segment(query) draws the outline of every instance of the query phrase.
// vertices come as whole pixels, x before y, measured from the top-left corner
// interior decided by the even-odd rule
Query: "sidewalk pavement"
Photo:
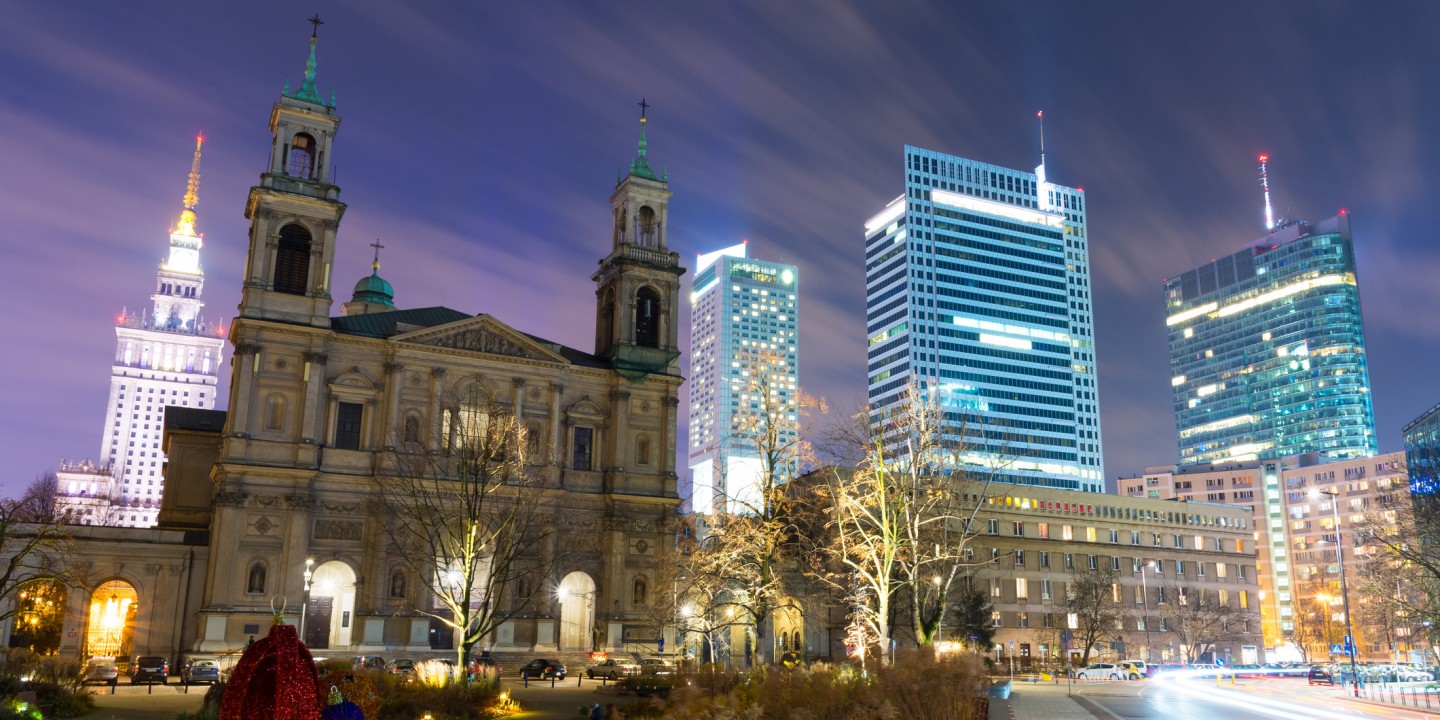
[[[1093,720],[1095,716],[1067,694],[1067,686],[1063,679],[1059,684],[1042,682],[1034,684],[1017,680],[1012,686],[1012,690],[1009,699],[991,698],[988,716],[989,720],[1059,720],[1078,719]]]

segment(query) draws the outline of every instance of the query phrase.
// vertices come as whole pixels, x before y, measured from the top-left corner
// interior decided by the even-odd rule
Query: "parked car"
[[[613,680],[640,672],[641,666],[634,662],[623,659],[610,658],[590,666],[585,670],[588,678],[604,677]]]
[[[352,669],[359,670],[384,670],[388,667],[386,661],[382,656],[374,655],[363,655],[354,657],[352,663]]]
[[[192,658],[183,665],[180,673],[182,683],[189,684],[204,682],[214,684],[220,681],[220,666],[217,660],[209,658]]]
[[[563,680],[567,674],[565,665],[558,660],[542,659],[535,659],[520,668],[519,673],[522,678],[551,679]]]
[[[1120,663],[1120,667],[1127,673],[1126,678],[1133,680],[1148,677],[1149,674],[1146,662],[1138,660],[1125,660]]]
[[[1076,678],[1083,679],[1121,679],[1125,670],[1117,665],[1109,663],[1094,663],[1080,670],[1076,674]]]
[[[473,658],[470,663],[469,673],[477,677],[486,675],[497,678],[501,675],[502,671],[501,666],[491,656],[482,656],[477,658]]]
[[[413,677],[415,673],[415,660],[408,658],[396,658],[390,661],[387,670],[390,674],[400,676],[407,679]]]
[[[82,671],[81,678],[82,684],[95,683],[102,683],[112,685],[117,685],[119,674],[118,666],[114,657],[97,656],[89,659]]]
[[[1335,677],[1332,668],[1322,665],[1315,665],[1310,668],[1308,675],[1308,685],[1315,685],[1320,684],[1327,685],[1331,685],[1335,684]]]
[[[168,680],[169,667],[168,660],[162,656],[138,656],[132,663],[130,669],[131,684],[138,684],[144,682],[159,682],[164,685]]]
[[[659,658],[645,658],[640,660],[638,664],[639,672],[643,674],[654,675],[669,675],[674,674],[675,670],[674,666],[667,660]]]

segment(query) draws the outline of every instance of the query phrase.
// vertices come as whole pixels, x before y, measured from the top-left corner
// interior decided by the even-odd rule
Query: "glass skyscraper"
[[[973,469],[992,469],[996,481],[1098,492],[1104,492],[1101,439],[1092,322],[1084,190],[1047,183],[1044,162],[1033,173],[905,146],[905,192],[864,223],[867,280],[868,402],[875,415],[902,404],[911,382],[926,393],[936,393],[945,410],[950,439],[963,448],[963,461]]]
[[[1406,453],[1406,462],[1412,496],[1426,496],[1440,494],[1440,405],[1436,405],[1406,425],[1403,430]]]
[[[792,448],[798,432],[798,269],[791,265],[747,258],[747,245],[743,243],[699,256],[696,265],[691,317],[689,465],[691,472],[691,510],[698,513],[741,513],[760,507],[763,479],[768,471],[778,483],[794,477]],[[773,430],[774,437],[760,437]]]
[[[1349,215],[1344,213],[1314,225],[1293,220],[1233,254],[1165,280],[1168,334],[1180,464],[1261,460],[1319,451],[1336,460],[1375,455],[1377,448]]]

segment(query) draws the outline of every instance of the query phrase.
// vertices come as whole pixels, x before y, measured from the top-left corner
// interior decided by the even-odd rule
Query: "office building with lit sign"
[[[1044,161],[1031,173],[909,146],[905,147],[905,192],[864,223],[867,294],[868,402],[876,418],[904,403],[910,385],[939,395],[951,437],[967,466],[1001,482],[1095,492],[1104,492],[1098,388],[1096,376],[1084,190],[1047,182]]]

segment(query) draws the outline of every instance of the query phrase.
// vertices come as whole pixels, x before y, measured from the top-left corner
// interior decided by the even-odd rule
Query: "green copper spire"
[[[316,37],[312,34],[309,56],[307,60],[303,83],[300,88],[293,96],[294,98],[324,106],[324,102],[319,94],[315,80],[316,68]]]
[[[642,99],[642,116],[640,120],[641,124],[637,155],[632,161],[629,172],[630,175],[653,180],[659,180],[649,165],[647,156],[646,121],[643,110],[647,106]]]

